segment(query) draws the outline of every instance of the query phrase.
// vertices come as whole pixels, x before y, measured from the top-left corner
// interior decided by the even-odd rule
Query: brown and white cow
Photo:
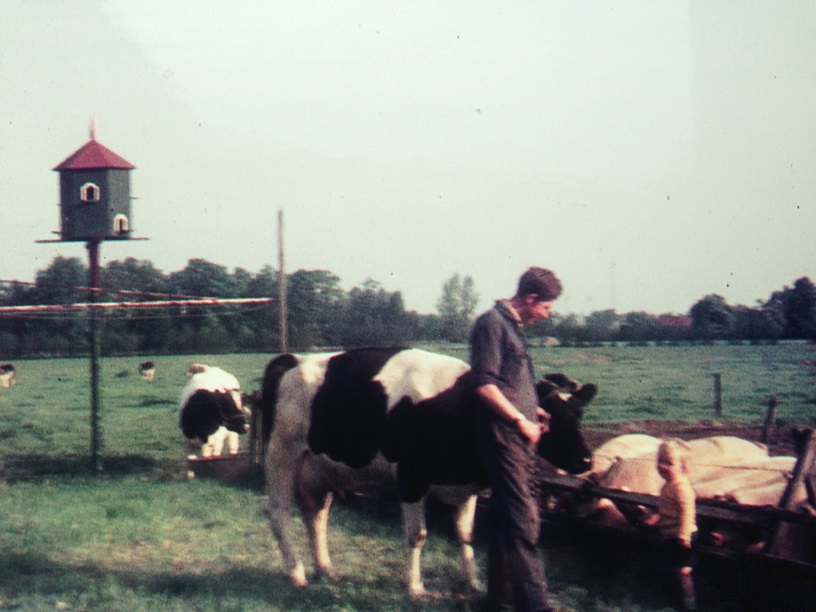
[[[409,592],[413,597],[425,593],[420,570],[420,553],[427,535],[424,502],[429,493],[454,506],[464,582],[471,588],[479,588],[471,541],[477,492],[487,486],[471,433],[474,398],[469,385],[469,366],[459,359],[415,349],[362,349],[340,353],[299,356],[283,355],[269,362],[264,379],[261,403],[271,434],[265,458],[268,516],[271,529],[277,539],[287,574],[295,586],[307,586],[305,570],[291,541],[290,524],[294,503],[299,506],[308,532],[315,570],[321,575],[334,575],[327,545],[327,531],[332,492],[341,489],[397,487],[402,501],[404,529],[409,549],[407,579]],[[537,389],[541,406],[551,414],[549,433],[542,436],[538,454],[556,466],[576,474],[589,469],[590,455],[579,426],[583,406],[595,395],[594,385],[576,386],[571,395],[547,381],[539,381]]]
[[[152,361],[144,361],[139,364],[138,368],[138,372],[142,379],[150,383],[154,382],[156,370],[156,364]]]
[[[16,378],[16,372],[13,364],[9,363],[5,363],[0,366],[0,387],[8,388],[12,386],[16,383],[15,376]]]
[[[221,456],[225,443],[230,454],[237,454],[239,449],[239,436],[248,430],[246,419],[247,414],[243,406],[239,383],[235,376],[217,367],[194,363],[188,370],[189,381],[183,390],[179,404],[179,425],[186,439],[201,441],[201,457]]]

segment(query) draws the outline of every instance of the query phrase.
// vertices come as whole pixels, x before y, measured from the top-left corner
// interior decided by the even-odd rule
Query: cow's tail
[[[274,425],[279,385],[282,378],[285,373],[298,365],[298,358],[290,354],[281,354],[273,359],[268,363],[264,374],[259,405],[262,422],[262,441],[265,448],[271,436]]]

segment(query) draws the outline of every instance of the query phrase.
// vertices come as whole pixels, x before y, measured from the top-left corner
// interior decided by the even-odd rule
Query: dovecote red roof
[[[92,139],[53,169],[57,171],[68,170],[95,169],[135,169],[134,165],[102,145],[92,138]]]

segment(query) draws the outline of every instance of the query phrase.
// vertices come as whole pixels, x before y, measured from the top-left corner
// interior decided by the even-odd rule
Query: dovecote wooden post
[[[91,443],[92,469],[103,471],[100,384],[100,370],[101,339],[98,327],[99,314],[93,304],[97,302],[101,287],[100,270],[100,245],[105,240],[133,240],[130,186],[130,173],[135,167],[129,162],[101,144],[96,139],[95,127],[92,120],[89,141],[53,169],[59,173],[60,213],[59,240],[44,240],[38,242],[86,242],[89,259],[89,279],[88,283],[90,363]]]

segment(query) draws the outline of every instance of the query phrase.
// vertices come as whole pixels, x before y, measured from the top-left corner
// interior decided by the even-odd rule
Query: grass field
[[[90,467],[88,360],[16,361],[18,385],[0,391],[0,462],[0,608],[26,610],[470,610],[479,598],[458,592],[456,551],[445,520],[434,523],[424,559],[426,583],[435,594],[422,602],[406,602],[401,581],[404,552],[397,508],[376,509],[336,503],[330,536],[340,581],[317,583],[304,592],[291,589],[284,578],[277,550],[261,510],[263,492],[250,486],[232,486],[204,479],[188,480],[175,408],[188,364],[194,361],[212,363],[236,374],[246,390],[257,389],[268,355],[230,355],[226,356],[151,357],[159,366],[154,384],[142,382],[135,370],[140,358],[108,358],[102,363],[102,417],[104,472],[96,475]],[[771,346],[631,347],[535,349],[538,373],[563,371],[582,381],[598,383],[601,390],[585,416],[588,422],[652,419],[688,420],[713,419],[713,372],[722,373],[723,420],[761,422],[769,395],[779,397],[779,418],[787,424],[813,425],[816,409],[816,344],[783,344]],[[557,603],[567,610],[659,610],[668,606],[666,599],[636,575],[612,575],[566,553],[563,547],[547,544],[548,571]],[[466,358],[465,348],[445,347],[442,351]],[[303,545],[304,533],[297,522],[297,539]],[[484,566],[484,552],[480,545],[477,557]]]

